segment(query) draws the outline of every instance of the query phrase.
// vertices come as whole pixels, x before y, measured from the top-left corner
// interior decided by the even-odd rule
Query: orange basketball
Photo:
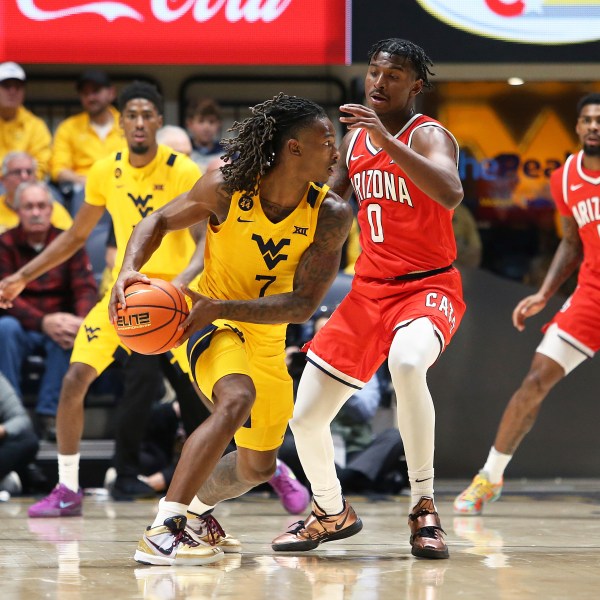
[[[151,278],[149,284],[143,283],[134,283],[125,289],[126,306],[125,310],[118,308],[115,326],[116,332],[123,343],[133,351],[143,354],[159,354],[172,349],[181,336],[182,332],[177,330],[178,326],[183,322],[190,312],[183,293],[169,282],[159,279]]]

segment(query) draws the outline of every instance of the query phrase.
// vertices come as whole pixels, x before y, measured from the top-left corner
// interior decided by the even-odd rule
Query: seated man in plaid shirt
[[[30,283],[10,309],[0,310],[0,370],[21,396],[21,373],[23,360],[32,353],[43,353],[46,358],[45,370],[41,379],[36,409],[37,420],[42,433],[51,438],[62,379],[67,370],[74,339],[83,318],[97,301],[97,288],[88,256],[83,248],[71,258]],[[19,218],[19,225],[0,235],[0,278],[15,272],[45,248],[61,231],[50,224],[53,207],[53,199],[49,188],[43,182],[25,182],[20,184],[15,193],[15,205]]]

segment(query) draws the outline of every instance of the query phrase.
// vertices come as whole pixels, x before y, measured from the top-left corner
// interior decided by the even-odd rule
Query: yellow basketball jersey
[[[129,149],[122,150],[96,162],[89,171],[87,180],[85,201],[94,206],[105,206],[112,218],[115,232],[117,252],[113,274],[115,278],[121,267],[127,243],[134,227],[141,219],[179,195],[191,189],[200,176],[200,169],[186,156],[178,153],[165,146],[159,145],[157,155],[149,164],[141,168],[135,168],[129,162]],[[187,265],[195,248],[195,244],[188,230],[180,230],[166,235],[160,246],[141,270],[149,276],[170,280],[182,271]]]
[[[199,292],[213,298],[231,300],[245,300],[292,291],[294,275],[301,256],[312,242],[316,231],[319,210],[328,188],[311,182],[304,197],[296,209],[281,222],[272,223],[262,210],[259,196],[251,196],[246,193],[237,192],[233,194],[227,219],[218,226],[208,226],[206,235],[205,266],[199,282]],[[244,324],[245,328],[258,335],[285,337],[286,325],[270,325]]]

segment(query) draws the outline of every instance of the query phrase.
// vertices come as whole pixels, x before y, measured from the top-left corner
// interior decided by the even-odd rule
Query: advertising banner
[[[592,41],[600,39],[600,2],[596,0],[462,0],[458,2],[451,0],[418,0],[419,4],[434,16],[450,25],[467,31],[474,34],[492,38],[531,44],[550,45]]]
[[[26,63],[195,64],[233,65],[276,64],[301,65],[342,64],[349,62],[350,48],[349,30],[350,16],[350,0],[45,0],[3,0],[0,4],[0,59]]]
[[[389,37],[406,38],[422,46],[435,62],[472,63],[549,63],[598,62],[600,54],[600,0],[394,0],[353,0],[352,62],[365,62],[369,47],[377,40]],[[596,79],[595,74],[591,74],[589,79]]]

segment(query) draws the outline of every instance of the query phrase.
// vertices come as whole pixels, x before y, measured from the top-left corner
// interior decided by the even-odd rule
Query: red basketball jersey
[[[580,284],[586,283],[589,279],[593,279],[597,282],[600,278],[600,171],[585,171],[582,164],[583,151],[568,157],[564,165],[551,174],[551,190],[558,209],[562,215],[574,217],[578,225],[584,252],[584,258],[580,270],[578,280]]]
[[[360,242],[362,250],[355,267],[356,275],[369,278],[388,279],[418,271],[426,271],[441,268],[451,264],[456,259],[456,245],[452,227],[453,211],[443,207],[418,188],[392,160],[388,154],[373,145],[366,130],[358,129],[351,138],[346,159],[350,178],[359,207],[358,218],[360,229]],[[442,128],[455,144],[458,165],[458,145],[454,137],[437,121],[424,115],[416,114],[395,137],[410,148],[414,132],[419,128],[432,126]]]

